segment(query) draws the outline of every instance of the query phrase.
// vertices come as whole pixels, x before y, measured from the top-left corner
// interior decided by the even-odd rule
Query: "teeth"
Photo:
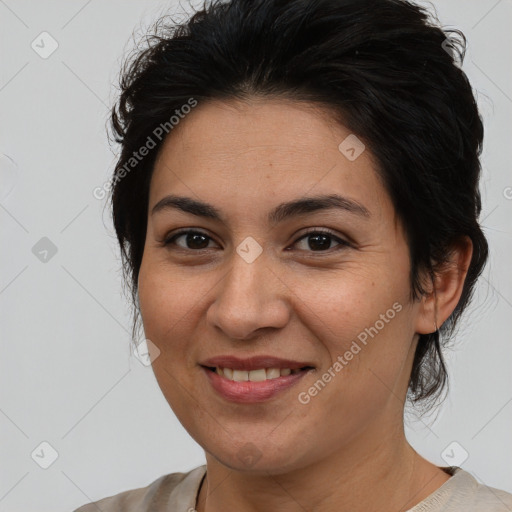
[[[240,382],[247,381],[256,382],[260,382],[265,380],[279,378],[277,377],[298,373],[300,369],[291,370],[290,368],[282,369],[276,368],[260,369],[248,371],[244,370],[235,370],[228,368],[223,368],[217,367],[215,370],[217,374],[233,381]]]
[[[266,380],[266,370],[264,369],[260,369],[256,370],[253,370],[249,372],[248,373],[248,380],[254,382],[258,382]]]
[[[234,370],[233,373],[233,380],[236,381],[248,381],[249,379],[249,372],[242,370]]]
[[[266,377],[267,379],[271,379],[276,378],[280,376],[280,370],[277,368],[270,368],[266,370]]]

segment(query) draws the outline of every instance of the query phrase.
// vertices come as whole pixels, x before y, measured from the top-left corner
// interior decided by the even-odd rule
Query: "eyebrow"
[[[300,216],[309,213],[326,210],[339,209],[358,216],[366,218],[370,218],[370,212],[365,206],[354,200],[335,194],[307,197],[302,197],[292,201],[279,204],[268,215],[268,221],[270,225],[274,225],[292,217]],[[200,217],[216,220],[226,223],[223,214],[213,205],[184,196],[168,195],[160,200],[152,209],[151,215],[164,211],[173,210],[177,210]]]

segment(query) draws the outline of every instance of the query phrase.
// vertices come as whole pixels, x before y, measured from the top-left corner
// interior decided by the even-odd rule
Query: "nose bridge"
[[[263,327],[283,327],[287,320],[287,308],[284,301],[283,286],[270,268],[270,262],[267,254],[263,252],[255,256],[255,248],[251,241],[243,241],[232,255],[229,269],[219,286],[214,302],[210,307],[208,313],[209,321],[222,329],[227,336],[234,338],[248,338],[252,332]]]

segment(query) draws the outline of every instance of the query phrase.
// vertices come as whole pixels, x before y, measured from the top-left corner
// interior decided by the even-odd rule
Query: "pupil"
[[[187,244],[190,248],[201,249],[206,248],[208,244],[208,243],[205,236],[201,234],[193,233],[187,235]],[[203,246],[201,246],[201,241],[198,240],[202,238],[203,240]]]
[[[312,249],[328,249],[330,245],[330,237],[326,235],[322,234],[319,234],[315,235],[311,235],[309,238],[309,247]],[[316,243],[320,240],[322,240],[318,243]],[[310,242],[313,240],[313,243]]]

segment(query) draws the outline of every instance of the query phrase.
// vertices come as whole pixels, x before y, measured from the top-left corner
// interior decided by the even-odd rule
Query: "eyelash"
[[[315,254],[328,253],[352,246],[349,242],[340,238],[332,231],[325,229],[310,228],[305,232],[291,245],[294,245],[303,239],[313,235],[323,235],[327,236],[339,244],[337,247],[322,251],[305,251]],[[214,240],[204,232],[196,230],[191,229],[187,230],[182,230],[168,238],[164,239],[163,245],[167,247],[175,242],[175,240],[181,236],[189,234],[194,234],[201,235],[211,240]],[[208,248],[200,249],[189,249],[178,246],[178,248],[184,251],[199,252],[209,249]]]

